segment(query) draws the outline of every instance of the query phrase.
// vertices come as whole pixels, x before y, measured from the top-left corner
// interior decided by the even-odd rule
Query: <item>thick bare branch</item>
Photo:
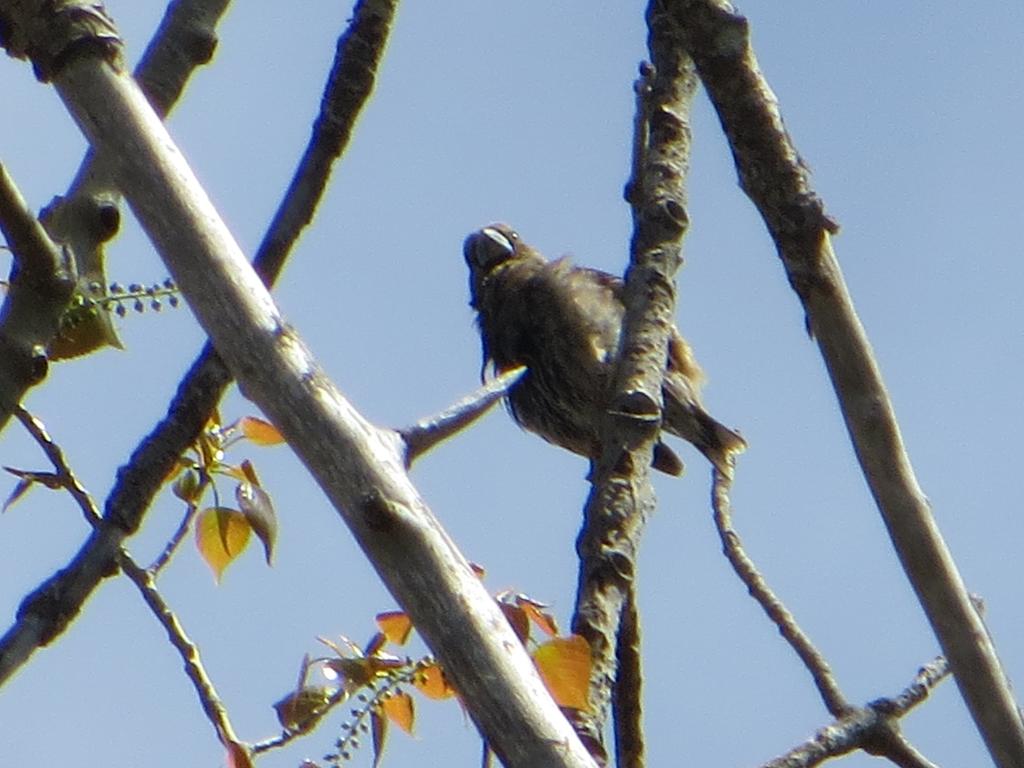
[[[697,83],[692,65],[654,1],[648,8],[649,45],[654,71],[644,66],[638,85],[638,112],[634,169],[625,193],[633,209],[634,231],[623,299],[626,308],[616,373],[602,433],[603,455],[592,469],[592,490],[585,509],[585,521],[576,546],[581,562],[573,631],[588,639],[593,657],[590,692],[592,712],[577,719],[576,728],[593,748],[600,744],[616,674],[616,650],[622,613],[634,587],[635,559],[644,522],[656,503],[648,475],[653,446],[660,427],[662,388],[669,334],[673,324],[675,295],[674,274],[681,262],[680,247],[687,225],[684,185],[690,141],[688,111]],[[642,749],[624,739],[633,755],[642,755]]]
[[[757,206],[775,242],[790,281],[806,311],[807,327],[817,339],[860,463],[899,558],[949,662],[974,719],[996,763],[1003,768],[1024,765],[1024,725],[993,644],[972,603],[912,469],[890,399],[864,329],[856,313],[832,248],[831,235],[838,229],[809,185],[808,173],[784,127],[776,99],[760,71],[750,44],[748,22],[723,0],[665,0],[676,19],[729,140],[743,188]]]
[[[29,50],[61,50],[63,55],[36,64],[47,74],[84,133],[101,154],[119,146],[115,179],[243,391],[267,413],[318,481],[390,589],[444,665],[488,742],[508,766],[585,766],[593,763],[546,691],[532,663],[505,618],[419,496],[405,472],[396,434],[376,428],[359,415],[324,375],[293,329],[287,326],[159,120],[131,79],[119,71],[106,36],[103,46],[56,45],[47,37],[63,27],[59,23],[35,33],[29,21],[38,21],[39,6],[30,19],[9,19],[22,34],[38,34],[42,40]],[[367,6],[391,8],[378,1]]]

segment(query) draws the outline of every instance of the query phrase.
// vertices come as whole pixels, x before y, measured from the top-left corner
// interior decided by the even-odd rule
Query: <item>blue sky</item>
[[[826,207],[843,225],[836,251],[889,386],[914,466],[969,588],[986,598],[988,623],[1012,680],[1024,676],[1019,555],[1024,539],[1014,444],[1021,431],[1022,275],[1018,229],[1024,159],[1017,136],[1024,114],[1021,4],[764,2],[744,2],[760,62]],[[645,51],[641,4],[547,2],[407,3],[400,11],[378,84],[314,224],[298,246],[275,294],[284,312],[355,406],[377,423],[401,427],[473,388],[480,364],[460,243],[467,232],[494,220],[507,220],[543,252],[620,273],[627,259],[630,220],[620,193],[628,172],[633,77]],[[707,404],[717,418],[742,430],[748,441],[734,493],[736,524],[751,554],[833,665],[847,697],[859,703],[898,692],[939,649],[898,566],[856,463],[818,354],[759,217],[737,187],[732,162],[705,95],[695,101],[689,232],[679,290],[678,322],[708,374]],[[757,765],[782,752],[828,721],[807,675],[728,569],[710,523],[707,464],[685,446],[686,477],[658,479],[659,506],[642,549],[640,584],[646,666],[645,710],[650,764]],[[249,452],[278,505],[281,527],[275,566],[268,570],[256,546],[230,567],[219,587],[190,546],[174,562],[160,584],[198,645],[243,739],[259,740],[277,729],[271,705],[291,686],[302,653],[317,652],[316,635],[369,636],[373,614],[395,606],[334,512],[295,459],[280,448]],[[88,765],[218,766],[224,758],[173,652],[129,583],[104,583],[67,634],[35,657],[0,693],[0,762],[19,766],[71,755]],[[348,5],[322,2],[291,6],[258,1],[229,12],[214,65],[199,72],[170,121],[170,129],[245,251],[254,251],[304,144]],[[523,433],[499,410],[419,462],[412,478],[465,554],[487,568],[490,588],[512,587],[549,602],[567,625],[576,585],[574,542],[587,489],[585,461]],[[134,444],[157,420],[203,338],[187,309],[120,322],[127,349],[59,365],[26,403],[50,428],[90,490],[102,499]],[[66,188],[85,146],[52,89],[34,82],[29,66],[6,59],[0,73],[7,109],[0,125],[0,156],[35,209]],[[0,519],[0,622],[5,630],[22,596],[71,557],[87,533],[70,500],[38,490]],[[947,684],[903,723],[908,736],[938,765],[985,765],[987,757],[953,685]],[[476,765],[480,746],[456,705],[422,704],[417,738],[392,737],[385,765]],[[109,250],[112,279],[159,282],[167,272],[128,215],[124,231]],[[136,60],[162,14],[160,2],[107,2]],[[158,500],[130,550],[147,563],[174,529],[181,511],[169,493]],[[336,716],[303,742],[258,764],[282,768],[325,753],[339,731]],[[36,469],[46,466],[39,453],[13,425],[0,438],[0,464]],[[222,408],[227,420],[256,410],[234,391]],[[881,764],[862,754],[845,760],[853,768]]]

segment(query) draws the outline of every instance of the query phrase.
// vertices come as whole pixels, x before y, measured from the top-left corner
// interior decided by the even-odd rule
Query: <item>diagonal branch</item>
[[[742,186],[758,208],[774,240],[790,282],[803,304],[809,329],[818,342],[859,461],[898,556],[952,668],[959,687],[992,756],[1001,768],[1024,765],[1024,725],[991,639],[974,607],[911,467],[889,397],[865,331],[857,315],[832,248],[831,235],[838,230],[809,184],[808,173],[783,125],[777,101],[759,69],[750,43],[748,22],[724,0],[667,0],[730,142]]]
[[[137,588],[140,594],[166,632],[171,643],[180,654],[185,672],[194,687],[207,718],[213,725],[219,739],[225,746],[238,742],[224,706],[200,659],[198,649],[187,636],[179,620],[155,586],[155,575],[139,566],[125,549],[121,549],[117,556],[117,562],[122,571]],[[69,492],[91,525],[99,525],[102,520],[94,500],[78,479],[65,457],[61,448],[49,435],[44,424],[19,405],[14,413],[50,460],[65,490]]]
[[[526,367],[517,367],[503,372],[498,376],[438,414],[421,420],[410,427],[398,430],[404,444],[405,464],[408,468],[418,458],[439,443],[463,429],[486,412],[505,395],[508,391],[526,372]]]
[[[117,69],[117,32],[105,17],[81,27],[103,12],[91,3],[60,6],[61,19],[45,17],[46,0],[19,6],[26,12],[8,20],[17,42],[25,35],[35,68],[49,78],[77,123],[100,153],[119,145],[117,182],[240,387],[271,419],[315,477],[382,578],[451,675],[475,722],[500,758],[509,766],[588,766],[593,764],[545,688],[515,633],[416,490],[403,467],[396,433],[369,424],[327,379],[294,330],[286,324],[165,129],[134,84]],[[391,8],[379,0],[363,3],[378,12]],[[76,43],[79,34],[90,44]]]
[[[737,575],[771,620],[810,673],[825,705],[831,715],[838,718],[852,708],[842,693],[827,661],[796,621],[791,613],[773,591],[744,549],[738,534],[733,526],[729,496],[731,480],[716,469],[713,474],[712,504],[714,512],[714,522],[722,543],[723,551]]]
[[[581,562],[573,631],[589,640],[593,662],[590,690],[591,713],[581,713],[574,724],[596,756],[603,759],[602,734],[617,674],[616,655],[624,607],[633,604],[631,633],[639,633],[633,597],[637,550],[646,518],[656,504],[648,473],[661,416],[662,388],[669,334],[673,325],[675,294],[674,274],[681,262],[681,242],[688,225],[684,186],[690,144],[689,109],[697,84],[693,66],[655,0],[648,6],[649,47],[654,69],[643,65],[637,86],[638,112],[632,177],[625,191],[633,210],[634,228],[623,299],[626,308],[616,370],[610,395],[609,413],[602,424],[603,455],[592,468],[592,489],[586,505],[584,526],[576,543]],[[617,746],[620,765],[639,765],[644,753],[637,726],[626,727],[636,738],[623,738]],[[639,685],[638,658],[628,665]]]
[[[104,245],[117,232],[120,216],[120,193],[113,180],[111,163],[90,148],[84,157],[67,193],[51,202],[43,212],[42,217],[50,234],[58,241],[69,246],[76,258],[78,269],[78,290],[88,297],[103,297],[107,291]],[[136,69],[135,77],[159,115],[166,116],[180,97],[194,71],[210,61],[217,44],[216,26],[231,0],[175,0],[170,4],[160,25]],[[89,353],[105,345],[120,347],[121,343],[108,313],[99,311],[82,318],[74,328],[65,330],[49,344],[49,356],[55,360]]]
[[[99,582],[117,571],[113,560],[124,538],[137,530],[145,513],[177,459],[197,438],[232,377],[208,343],[186,374],[168,408],[168,414],[136,448],[125,467],[121,468],[105,505],[104,522],[95,529],[69,564],[44,582],[21,602],[15,623],[0,640],[0,684],[27,660],[35,649],[46,645],[65,630]],[[338,50],[324,97],[312,142],[332,143],[323,136],[332,129],[349,135],[359,111],[373,89],[375,72],[389,29],[375,9],[371,15],[364,5],[357,5],[352,21],[339,41]],[[256,265],[267,280],[273,281],[312,212],[302,213],[298,206],[284,200],[256,255]],[[321,161],[300,163],[291,187],[324,189],[329,172]],[[172,41],[161,47],[155,40],[144,58],[148,60],[154,50],[182,48]],[[173,5],[188,18],[187,1]],[[316,206],[320,197],[305,195],[307,205]],[[171,73],[161,67],[162,80],[175,81]],[[167,33],[182,26],[166,23],[160,28]],[[320,157],[320,150],[307,149],[304,157]],[[171,55],[170,59],[183,66],[188,59]],[[210,0],[193,0],[203,6]]]

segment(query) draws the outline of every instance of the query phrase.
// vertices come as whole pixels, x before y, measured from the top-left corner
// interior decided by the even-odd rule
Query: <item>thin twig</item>
[[[414,461],[439,443],[466,427],[489,410],[526,372],[526,367],[518,367],[502,373],[473,392],[439,413],[417,421],[414,425],[397,431],[404,443],[405,461],[406,467],[411,466]]]
[[[155,587],[153,576],[138,564],[123,550],[118,560],[123,572],[135,585],[146,603],[164,628],[171,643],[181,656],[185,672],[195,689],[207,718],[213,726],[222,744],[238,743],[226,710],[202,663],[198,649],[187,636],[179,620]]]
[[[616,761],[617,768],[642,768],[646,764],[645,743],[643,727],[643,688],[642,655],[639,612],[636,603],[636,590],[634,584],[623,609],[617,641],[616,657],[617,665],[613,703]]]
[[[156,589],[153,576],[135,562],[126,550],[122,549],[117,554],[117,563],[123,573],[135,584],[143,598],[167,633],[171,643],[179,652],[184,663],[184,668],[197,693],[202,707],[222,743],[226,745],[237,741],[225,708],[202,664],[197,647],[187,638],[179,620]],[[99,525],[102,521],[96,502],[78,480],[59,447],[48,434],[43,424],[20,406],[15,414],[47,455],[65,486],[91,524]]]
[[[732,524],[729,494],[732,479],[714,468],[713,473],[712,504],[715,524],[723,546],[723,551],[737,575],[799,657],[809,672],[829,713],[838,718],[852,708],[843,695],[828,663],[796,621],[794,617],[767,584],[764,578],[743,548],[740,538]]]
[[[911,684],[896,696],[871,702],[865,707],[851,708],[841,717],[783,755],[763,765],[762,768],[812,768],[828,760],[860,749],[874,755],[884,757],[902,768],[937,768],[904,738],[899,729],[899,719],[927,697],[931,690],[949,674],[948,665],[943,657],[938,657],[920,670]]]
[[[758,209],[774,241],[789,279],[805,310],[807,326],[818,343],[862,469],[905,572],[954,671],[955,678],[993,759],[1000,768],[1018,768],[1024,764],[1024,722],[995,649],[972,605],[967,590],[915,476],[903,442],[893,406],[866,333],[857,314],[832,247],[832,235],[839,229],[810,185],[809,174],[784,126],[778,103],[759,67],[751,45],[748,21],[723,0],[664,0],[664,5],[677,24],[729,140],[741,185]]]
[[[101,520],[98,508],[90,495],[71,470],[59,445],[56,444],[48,433],[44,424],[20,405],[14,409],[14,414],[42,449],[54,467],[61,484],[74,498],[90,526],[96,526]]]
[[[887,706],[895,714],[902,716],[926,699],[932,690],[950,674],[949,664],[945,657],[939,656],[919,670],[913,682],[900,693],[888,700]]]
[[[158,556],[146,570],[155,578],[168,563],[188,533],[198,511],[197,505],[189,500],[186,504],[186,511],[178,527]],[[198,499],[200,491],[196,497]]]

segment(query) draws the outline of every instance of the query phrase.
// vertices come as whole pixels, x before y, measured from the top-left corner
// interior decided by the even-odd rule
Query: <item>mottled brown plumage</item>
[[[624,313],[621,297],[624,283],[618,278],[597,270],[574,266],[565,258],[550,263],[505,224],[492,224],[467,236],[463,252],[470,271],[471,306],[477,311],[485,368],[490,362],[499,371],[523,364],[530,369],[508,394],[510,413],[521,426],[555,444],[588,458],[597,459],[600,449],[598,430],[607,399]],[[686,341],[673,327],[663,388],[664,402],[663,429],[692,443],[720,469],[727,465],[730,455],[746,447],[741,437],[712,418],[701,406],[698,389],[703,376]],[[681,474],[683,464],[669,447],[658,441],[652,466],[670,474]]]

